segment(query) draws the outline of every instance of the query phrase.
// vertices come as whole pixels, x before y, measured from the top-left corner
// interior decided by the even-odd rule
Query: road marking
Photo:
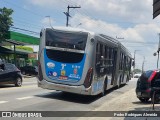
[[[37,81],[27,81],[23,82],[23,84],[28,83],[37,83]]]
[[[9,86],[9,89],[8,87],[0,88],[0,92],[2,90],[9,90],[14,89],[12,90],[17,89],[30,88],[35,87],[33,88],[38,88],[38,86],[36,85],[29,85],[23,86],[23,83],[21,87],[17,87]]]
[[[9,102],[7,101],[0,101],[0,104]]]
[[[16,98],[17,100],[21,100],[33,98],[33,96],[28,96],[26,97]]]

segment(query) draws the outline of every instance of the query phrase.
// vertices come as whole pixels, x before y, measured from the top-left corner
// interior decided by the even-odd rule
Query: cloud
[[[97,33],[102,33],[110,36],[114,38],[117,36],[125,39],[121,40],[125,47],[126,47],[132,52],[132,56],[135,49],[136,50],[140,50],[140,51],[136,53],[138,57],[137,56],[137,61],[140,63],[144,62],[143,61],[143,56],[147,57],[146,58],[146,64],[145,68],[156,68],[156,64],[153,63],[157,61],[156,60],[157,58],[153,56],[153,53],[157,51],[159,38],[158,37],[158,33],[160,33],[160,26],[154,23],[146,24],[138,24],[132,27],[128,28],[124,28],[121,26],[117,24],[113,24],[100,20],[91,19],[91,18],[87,16],[83,16],[79,14],[76,14],[76,15],[72,17],[70,21],[72,26],[76,26],[76,28],[78,24],[81,23],[81,25],[77,27],[81,28],[96,32]],[[137,64],[137,68],[141,68],[141,64]],[[152,64],[149,64],[150,63]]]
[[[126,40],[133,41],[144,42],[148,39],[150,38],[151,39],[155,38],[155,33],[159,33],[160,31],[160,26],[153,23],[147,24],[137,24],[136,26],[128,28],[124,28],[118,24],[111,24],[111,23],[100,20],[95,20],[87,16],[83,16],[79,14],[77,14],[71,18],[70,22],[73,27],[79,24],[80,23],[82,23],[81,27],[80,25],[79,27],[100,33],[108,34],[109,35],[115,38],[117,36],[119,36],[125,38]],[[150,41],[149,39],[148,41]]]
[[[30,1],[33,5],[42,6],[40,7],[45,6],[49,6],[53,5],[54,7],[54,5],[60,3],[58,1],[54,0],[29,0],[29,3]],[[48,7],[47,8],[48,10]]]
[[[158,44],[154,43],[158,43],[159,37],[158,38],[158,33],[160,33],[160,16],[156,18],[153,20],[152,18],[153,0],[75,0],[27,0],[32,4],[37,7],[45,8],[45,11],[49,10],[50,11],[59,12],[63,13],[66,9],[68,5],[79,6],[80,4],[81,8],[79,9],[70,9],[70,13],[72,17],[71,19],[70,17],[69,23],[73,27],[78,27],[82,28],[99,33],[102,33],[110,36],[116,38],[116,36],[124,39],[120,41],[131,51],[133,56],[134,50],[140,50],[140,51],[136,53],[138,63],[136,67],[141,68],[141,64],[143,61],[143,56],[145,56],[146,60],[145,64],[145,68],[151,69],[152,68],[156,68],[156,61],[157,57],[154,57],[153,54],[157,50]],[[41,23],[48,25],[49,25],[49,20],[46,18],[41,21]],[[58,20],[57,22],[58,16],[57,15],[56,23],[60,22]],[[55,23],[53,19],[52,24]],[[149,43],[147,44],[141,44],[143,43]],[[66,20],[64,17],[64,21]],[[61,9],[61,11],[58,10]]]
[[[46,8],[44,9],[46,10],[50,10],[53,9],[51,10],[57,9],[61,9],[63,5],[64,6],[65,5],[63,1],[64,0],[28,0],[28,2],[38,7]]]
[[[53,10],[58,9],[65,8],[69,5],[77,6],[81,6],[81,7],[78,11],[82,14],[86,14],[86,13],[93,17],[97,18],[101,17],[100,18],[107,20],[111,20],[117,22],[125,21],[126,22],[141,22],[145,20],[146,22],[152,20],[152,16],[151,18],[149,17],[153,15],[152,14],[152,0],[96,0],[98,1],[92,0],[76,0],[76,3],[75,0],[27,0],[33,5],[42,7],[46,9],[51,9]],[[148,19],[145,18],[147,17]]]
[[[79,10],[83,15],[83,13],[86,14],[86,10],[88,14],[95,18],[99,18],[99,17],[103,19],[104,20],[111,20],[117,22],[131,22],[135,23],[140,22],[147,22],[151,20],[153,20],[149,17],[152,16],[152,0],[116,0],[97,0],[99,1],[92,0],[77,0],[77,5],[81,5],[82,8]],[[73,0],[69,0],[72,1],[73,4]],[[83,1],[83,3],[81,2]],[[146,19],[147,18],[149,19]]]

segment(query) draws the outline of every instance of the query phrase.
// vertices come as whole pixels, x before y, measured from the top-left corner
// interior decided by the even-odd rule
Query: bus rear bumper
[[[51,82],[49,82],[45,80],[39,81],[38,79],[38,87],[44,88],[45,89],[56,90],[68,92],[73,93],[85,95],[92,95],[91,92],[92,94],[91,90],[92,92],[91,85],[89,88],[85,88],[84,85],[77,86],[69,85],[60,84]]]

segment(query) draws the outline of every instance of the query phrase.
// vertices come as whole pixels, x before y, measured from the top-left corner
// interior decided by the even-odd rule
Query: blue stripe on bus
[[[66,63],[58,62],[48,58],[46,54],[46,49],[44,49],[44,59],[46,76],[51,80],[65,82],[79,82],[77,81],[81,80],[84,66],[85,61],[86,57],[86,54],[84,54],[84,56],[81,62],[77,63]]]

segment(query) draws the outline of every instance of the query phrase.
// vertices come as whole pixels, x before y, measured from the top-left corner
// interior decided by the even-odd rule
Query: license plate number
[[[59,79],[62,80],[67,80],[69,78],[65,76],[60,76]]]

